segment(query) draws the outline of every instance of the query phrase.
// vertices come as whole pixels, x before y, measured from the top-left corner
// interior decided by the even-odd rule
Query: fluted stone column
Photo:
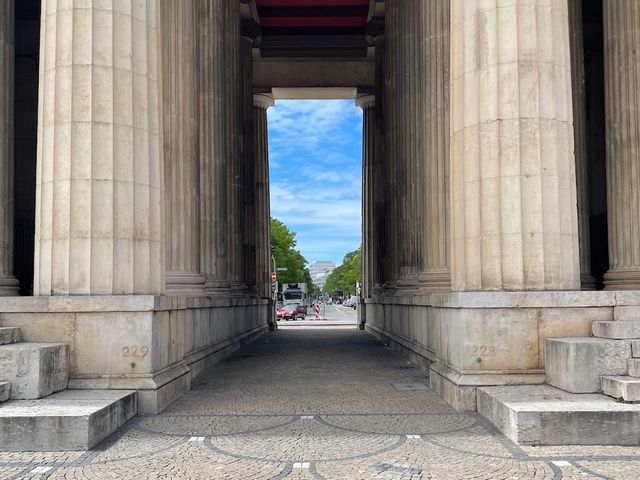
[[[227,212],[228,224],[228,234],[230,243],[228,251],[229,257],[229,278],[232,291],[235,295],[242,295],[246,289],[243,279],[244,225],[243,211],[245,186],[244,165],[242,153],[243,147],[243,128],[244,100],[247,96],[243,74],[243,68],[245,64],[241,55],[243,49],[240,32],[239,2],[232,1],[231,10],[232,17],[228,21],[233,24],[230,28],[230,47],[226,52],[229,62],[233,62],[235,66],[230,74],[234,77],[232,84],[235,88],[229,93],[232,97],[229,101],[233,103],[234,113],[229,119],[236,125],[235,129],[227,131],[236,148],[230,152],[227,174],[227,179],[229,186],[228,208]]]
[[[362,276],[363,280],[362,291],[362,298],[370,297],[372,288],[376,281],[374,276],[376,257],[376,236],[374,220],[374,169],[377,162],[378,152],[376,148],[378,143],[376,136],[375,95],[371,94],[363,94],[358,96],[356,100],[357,104],[363,111],[362,165]]]
[[[385,121],[384,184],[385,200],[387,205],[386,218],[388,222],[385,238],[386,250],[388,257],[385,263],[386,271],[384,286],[385,294],[392,294],[396,291],[397,281],[400,276],[400,251],[403,247],[401,231],[400,216],[402,212],[400,202],[402,193],[399,174],[402,170],[399,153],[398,136],[398,119],[399,111],[397,107],[398,97],[398,77],[397,73],[398,65],[397,45],[399,32],[398,15],[398,8],[390,8],[392,4],[388,4],[385,19],[386,25],[384,47],[385,52],[383,73],[386,99],[383,104]],[[396,25],[395,29],[389,27],[392,24]]]
[[[589,221],[590,211],[590,200],[588,168],[588,151],[585,77],[582,10],[582,0],[568,0],[569,27],[570,33],[572,85],[573,124],[575,152],[578,219],[580,259],[581,285],[583,289],[595,289],[596,283],[591,273],[590,225]]]
[[[422,77],[421,91],[424,120],[418,131],[424,139],[424,155],[420,161],[423,166],[422,176],[423,188],[418,187],[422,200],[421,241],[422,261],[419,280],[422,291],[449,291],[451,286],[450,251],[450,178],[449,84],[450,0],[428,0],[422,4],[421,20],[416,25],[424,46],[419,58],[425,73]]]
[[[603,1],[604,31],[605,89],[606,151],[608,214],[609,259],[610,267],[605,276],[605,287],[612,290],[640,288],[640,98],[640,53],[638,43],[640,36],[640,3],[634,0]]]
[[[14,57],[15,38],[14,36],[15,8],[14,0],[6,0],[0,3],[0,296],[17,295],[18,291],[18,281],[13,275],[14,216],[13,212],[14,198]]]
[[[388,110],[389,109],[388,154],[394,167],[393,180],[396,188],[391,190],[396,194],[398,202],[396,209],[398,219],[395,250],[399,262],[397,266],[398,286],[404,292],[418,291],[418,276],[422,259],[420,236],[422,213],[419,203],[423,166],[420,160],[424,157],[425,141],[424,136],[415,134],[415,128],[424,121],[424,112],[422,100],[422,81],[425,73],[421,57],[424,53],[422,42],[418,41],[424,8],[424,0],[389,0],[387,4],[386,32],[387,40],[386,51],[390,67],[388,73],[390,77]]]
[[[376,279],[372,290],[377,294],[383,293],[383,287],[389,278],[389,262],[391,255],[389,248],[390,228],[391,223],[388,185],[389,159],[386,153],[387,149],[386,124],[386,108],[387,86],[385,81],[386,71],[385,37],[382,33],[375,38],[375,68],[376,82],[375,127],[376,149],[378,156],[377,168],[374,168],[373,186],[374,190],[374,205],[373,218],[376,235],[375,241],[378,246],[378,257],[376,261]]]
[[[445,0],[390,0],[387,5],[387,54],[390,58],[389,119],[389,159],[398,166],[398,193],[401,199],[398,246],[401,257],[399,286],[405,292],[448,290],[450,286],[449,207],[449,94],[448,79],[449,57],[449,2]]]
[[[274,104],[273,98],[266,94],[254,94],[253,99],[254,131],[254,145],[257,170],[256,208],[256,275],[258,292],[261,298],[271,299],[271,246],[270,223],[270,201],[268,145],[267,109]]]
[[[198,120],[198,142],[200,173],[201,211],[201,270],[206,276],[205,290],[210,294],[227,294],[232,280],[239,278],[239,264],[233,263],[240,258],[236,252],[239,238],[231,235],[237,218],[237,179],[234,175],[239,151],[238,133],[239,123],[238,85],[239,65],[238,59],[239,19],[238,2],[222,0],[196,0],[197,64]]]
[[[195,30],[195,4],[181,0],[164,0],[161,5],[163,118],[163,142],[165,182],[166,262],[166,287],[168,293],[203,294],[204,278],[200,271],[199,176],[197,150],[197,128]]]
[[[240,57],[241,67],[240,90],[240,101],[241,141],[240,147],[241,175],[241,189],[240,193],[242,250],[241,255],[242,273],[241,282],[248,287],[251,293],[257,294],[257,284],[256,267],[257,263],[256,250],[257,232],[256,228],[257,212],[257,157],[254,142],[255,135],[254,122],[253,77],[253,39],[243,35],[240,39]]]
[[[569,25],[566,1],[517,0],[504,6],[499,0],[467,0],[452,3],[451,72],[452,94],[452,230],[453,236],[452,281],[454,290],[575,290],[580,288],[580,278],[572,117]]]
[[[160,143],[158,73],[159,65],[157,0],[92,4],[59,0],[50,0],[42,4],[41,50],[40,63],[34,295],[74,294],[160,294],[164,286],[163,182],[162,151]]]

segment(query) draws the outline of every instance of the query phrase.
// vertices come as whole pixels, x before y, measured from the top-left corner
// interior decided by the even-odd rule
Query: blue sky
[[[331,260],[339,264],[346,253],[357,248],[361,241],[361,145],[362,113],[353,100],[278,100],[268,113],[271,196],[271,214],[282,221],[297,234],[298,248],[309,262],[317,260]]]

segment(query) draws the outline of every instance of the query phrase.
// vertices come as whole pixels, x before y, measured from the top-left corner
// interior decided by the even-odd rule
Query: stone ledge
[[[365,299],[365,303],[395,304],[408,305],[420,305],[451,308],[550,308],[603,307],[640,306],[640,290],[636,291],[535,291],[513,292],[465,292],[435,293],[409,296],[395,295],[382,295]]]
[[[509,438],[521,445],[640,445],[640,405],[620,403],[607,396],[599,394],[573,394],[545,385],[534,386],[482,387],[477,390],[478,412],[485,417]]]
[[[630,341],[616,340],[592,337],[547,338],[545,342],[546,376],[547,383],[557,388],[573,393],[595,393],[600,391],[601,386],[600,377],[604,375],[623,375],[627,373],[627,362],[631,355]]]
[[[4,402],[7,401],[10,397],[11,383],[9,382],[1,382],[0,380],[0,402]]]
[[[14,343],[0,346],[0,380],[11,382],[11,399],[37,399],[65,389],[67,385],[69,376],[69,349],[67,344],[61,343]]]
[[[628,402],[640,402],[640,378],[636,378],[629,376],[604,376],[601,378],[602,388],[602,392],[607,395],[616,399],[621,399]]]
[[[253,305],[261,305],[269,303],[268,299],[244,297],[222,298],[202,296],[144,295],[88,295],[86,296],[45,296],[23,297],[0,297],[0,313],[60,313],[115,312],[135,312],[175,310]]]
[[[0,345],[4,345],[17,343],[21,341],[22,337],[20,329],[15,327],[0,327]]]
[[[592,324],[593,335],[597,337],[612,339],[636,339],[640,338],[640,322],[614,321],[597,321]]]
[[[102,391],[98,390],[84,391],[67,390],[39,400],[13,400],[0,405],[0,451],[39,451],[88,450],[114,432],[137,413],[137,394],[131,391]]]

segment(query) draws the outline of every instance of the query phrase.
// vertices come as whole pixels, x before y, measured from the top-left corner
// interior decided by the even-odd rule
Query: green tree
[[[338,292],[356,294],[356,282],[362,282],[362,272],[361,247],[346,254],[341,265],[334,269],[327,279],[324,290],[333,296]]]
[[[271,239],[272,255],[274,256],[277,268],[286,268],[287,270],[282,272],[278,272],[278,283],[307,283],[308,292],[312,293],[312,284],[310,274],[305,257],[295,248],[297,243],[295,238],[296,234],[292,231],[282,222],[275,218],[271,218]]]

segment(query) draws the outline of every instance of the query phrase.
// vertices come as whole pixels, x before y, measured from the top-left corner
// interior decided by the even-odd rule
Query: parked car
[[[356,295],[352,295],[346,302],[345,300],[344,306],[351,307],[349,308],[357,309],[357,306],[359,302],[359,297]]]
[[[287,304],[281,308],[276,311],[276,319],[280,320],[284,319],[285,321],[294,320],[300,318],[304,319],[306,315],[306,307],[296,304]]]

